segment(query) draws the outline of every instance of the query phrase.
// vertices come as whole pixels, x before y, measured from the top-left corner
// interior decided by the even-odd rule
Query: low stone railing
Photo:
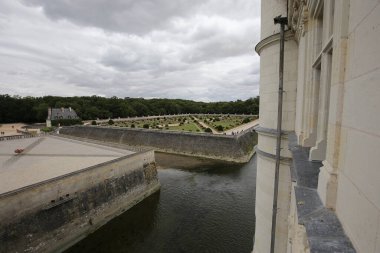
[[[4,136],[0,136],[0,141],[16,140],[19,139],[31,138],[43,136],[48,135],[48,133],[42,132],[39,134],[26,134],[18,135]]]

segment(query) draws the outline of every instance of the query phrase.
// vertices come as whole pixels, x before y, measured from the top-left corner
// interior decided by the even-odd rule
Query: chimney
[[[70,106],[69,109],[70,113],[72,110],[72,108]]]
[[[50,106],[48,109],[48,119],[51,119],[52,109]]]
[[[64,110],[64,107],[61,107],[61,111],[63,114]]]

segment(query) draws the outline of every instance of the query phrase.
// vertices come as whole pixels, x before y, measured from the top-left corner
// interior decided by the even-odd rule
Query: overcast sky
[[[258,96],[259,82],[259,58],[254,51],[254,47],[259,40],[260,24],[260,0],[254,0],[14,0],[0,0],[0,93],[25,96],[40,96],[49,95],[70,96],[95,95],[111,97],[179,98],[203,101],[227,101]]]

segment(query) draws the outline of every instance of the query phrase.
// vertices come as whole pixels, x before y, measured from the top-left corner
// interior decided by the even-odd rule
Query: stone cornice
[[[273,137],[277,137],[277,129],[267,128],[261,127],[260,125],[254,128],[254,130],[259,134],[265,135]],[[288,134],[292,132],[288,131],[282,131],[282,138],[287,138]]]
[[[255,148],[256,154],[264,158],[271,160],[276,160],[276,155],[269,153],[266,152],[261,150],[256,146]],[[292,158],[291,158],[280,156],[280,163],[290,165],[292,162]]]
[[[260,55],[261,51],[266,47],[274,44],[279,42],[280,38],[280,34],[279,33],[275,33],[277,34],[274,34],[265,38],[258,43],[255,47],[255,51]],[[288,30],[285,33],[285,40],[290,40],[294,39],[294,34],[292,31]]]

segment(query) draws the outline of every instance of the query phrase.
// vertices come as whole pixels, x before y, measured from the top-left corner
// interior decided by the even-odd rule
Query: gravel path
[[[238,133],[245,130],[250,128],[259,124],[259,119],[257,119],[255,120],[250,122],[236,127],[232,129],[225,131],[226,135],[232,135],[232,133]]]

